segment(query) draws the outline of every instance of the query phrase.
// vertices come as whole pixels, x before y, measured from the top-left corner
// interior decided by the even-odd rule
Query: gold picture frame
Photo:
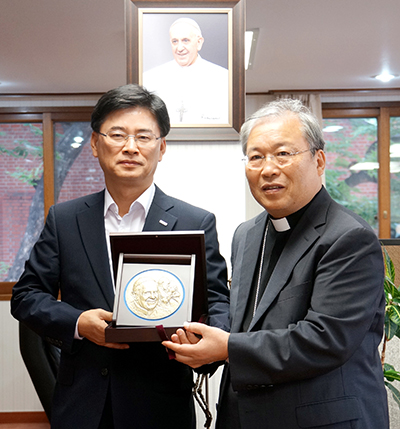
[[[241,126],[244,120],[244,0],[211,2],[199,0],[189,2],[179,1],[171,2],[126,0],[127,82],[149,85],[149,90],[156,90],[166,103],[171,116],[171,131],[168,140],[200,140],[236,140]],[[203,89],[201,93],[196,88],[201,87],[195,80],[189,88],[193,88],[193,94],[200,94],[190,97],[190,103],[199,111],[191,115],[192,107],[186,108],[178,95],[180,91],[187,95],[188,91],[181,91],[178,84],[170,84],[165,72],[167,65],[175,67],[169,37],[169,27],[178,18],[193,18],[200,26],[205,41],[201,49],[203,63],[213,63],[219,68],[214,68],[203,86],[210,90],[211,97]],[[157,89],[157,75],[163,78],[165,90]],[[227,76],[227,92],[224,84],[218,84],[218,79]],[[224,93],[216,90],[220,87],[224,88]],[[177,108],[175,103],[182,103],[182,107]],[[177,76],[173,71],[167,76]],[[228,73],[220,72],[223,68]],[[210,113],[205,111],[210,108]]]

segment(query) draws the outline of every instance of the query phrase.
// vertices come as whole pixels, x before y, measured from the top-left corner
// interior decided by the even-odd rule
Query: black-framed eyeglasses
[[[141,132],[134,135],[130,135],[125,133],[121,131],[111,131],[107,133],[103,133],[99,132],[99,134],[107,138],[112,144],[119,145],[125,145],[129,138],[133,138],[138,146],[146,146],[162,138],[161,136],[159,137],[150,132]]]

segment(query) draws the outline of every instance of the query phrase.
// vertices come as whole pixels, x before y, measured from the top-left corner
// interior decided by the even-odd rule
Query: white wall
[[[167,150],[163,159],[159,164],[155,177],[155,181],[162,190],[168,194],[210,211],[216,215],[221,252],[228,262],[230,257],[230,244],[233,233],[238,224],[244,220],[245,212],[244,198],[245,194],[245,181],[241,150],[238,142],[200,143],[179,143],[167,141]]]
[[[166,193],[213,212],[216,215],[221,254],[225,257],[230,273],[230,246],[233,233],[238,225],[245,220],[245,182],[243,158],[239,142],[207,143],[177,143],[167,141],[167,151],[157,170],[155,181]],[[213,425],[215,420],[221,372],[222,368],[209,380],[209,407],[214,418]],[[204,427],[205,418],[201,410],[197,409],[198,423],[198,429]]]
[[[0,305],[0,401],[0,412],[23,411],[41,411],[43,410],[23,362],[19,351],[18,334],[18,322],[10,315],[10,302],[1,300]]]

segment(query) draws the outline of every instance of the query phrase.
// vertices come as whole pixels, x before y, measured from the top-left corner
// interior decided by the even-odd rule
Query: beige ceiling
[[[356,88],[400,88],[400,77],[388,84],[383,84],[370,78],[386,69],[400,76],[400,0],[246,0],[247,28],[259,28],[260,32],[253,67],[246,75],[246,91],[250,93],[281,89],[333,89]],[[90,92],[102,92],[126,82],[124,0],[0,0],[0,94]]]

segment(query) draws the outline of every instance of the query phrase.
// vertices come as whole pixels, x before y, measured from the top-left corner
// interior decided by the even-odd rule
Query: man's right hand
[[[128,349],[130,345],[123,343],[105,343],[105,329],[108,325],[108,324],[112,319],[112,313],[102,309],[93,309],[85,311],[79,316],[78,321],[78,332],[81,337],[84,337],[98,345],[110,348],[119,349]]]

